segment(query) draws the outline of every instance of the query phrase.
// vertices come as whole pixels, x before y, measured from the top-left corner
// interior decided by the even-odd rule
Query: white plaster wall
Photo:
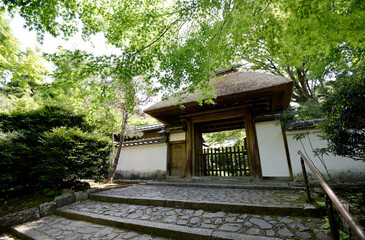
[[[167,143],[160,143],[158,144],[153,144],[137,146],[126,147],[122,148],[121,156],[117,167],[117,171],[121,171],[126,172],[126,171],[142,173],[151,173],[157,171],[166,171],[167,161],[166,163],[167,155]]]
[[[171,133],[170,136],[170,142],[177,141],[181,141],[185,140],[185,132],[180,132],[182,133]]]
[[[298,150],[300,150],[305,154],[305,150],[314,163],[321,172],[325,174],[325,170],[321,162],[314,154],[310,145],[310,142],[314,148],[323,148],[327,146],[327,141],[321,140],[319,136],[321,132],[318,130],[309,130],[305,131],[286,131],[291,161],[292,163],[294,178],[302,173],[300,162],[300,158],[298,154]],[[326,165],[333,180],[361,180],[365,179],[365,162],[360,161],[356,161],[350,158],[341,157],[330,154],[331,155],[324,155],[324,161]],[[301,142],[294,139],[293,138],[296,133],[304,133],[309,131],[309,138],[308,136],[302,140],[304,147],[301,144]],[[307,167],[307,172],[311,172],[310,171]]]
[[[265,122],[255,123],[260,156],[263,177],[288,177],[290,176],[283,138],[280,121],[267,121]]]

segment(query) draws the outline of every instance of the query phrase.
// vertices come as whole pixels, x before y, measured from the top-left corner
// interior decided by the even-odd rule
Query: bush
[[[19,191],[26,187],[27,183],[24,180],[24,174],[28,172],[31,167],[31,162],[26,160],[27,156],[31,155],[31,150],[24,142],[24,136],[20,133],[17,132],[3,133],[0,132],[0,188],[2,193],[12,191]]]
[[[17,131],[21,131],[26,134],[39,136],[44,132],[60,126],[74,127],[78,127],[85,131],[90,131],[94,130],[94,127],[87,123],[84,119],[84,115],[76,115],[70,110],[56,106],[47,106],[47,105],[42,108],[36,110],[25,112],[21,110],[10,114],[0,114],[0,129],[4,132]]]
[[[74,178],[100,178],[107,174],[110,166],[109,158],[112,147],[110,140],[100,134],[84,132],[77,128],[71,128],[61,127],[45,133],[41,138],[41,142],[42,144],[40,150],[42,157],[41,164],[35,167],[35,172],[39,177],[39,182],[43,185],[51,184],[53,185],[62,182],[62,180],[68,180]]]
[[[101,177],[108,172],[109,164],[109,157],[112,147],[110,141],[101,135],[91,131],[95,128],[87,123],[82,115],[77,115],[66,109],[52,106],[46,106],[44,108],[23,113],[19,112],[0,115],[0,180],[1,194],[6,195],[22,191],[32,191],[46,187],[53,187],[61,186],[64,180],[68,180],[72,177],[86,178]]]

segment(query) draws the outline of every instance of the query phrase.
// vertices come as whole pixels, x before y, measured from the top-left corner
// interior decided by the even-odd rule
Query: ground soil
[[[47,196],[41,192],[35,193],[24,193],[21,195],[9,197],[1,199],[0,204],[0,217],[17,212],[31,208],[38,207],[42,203],[49,202],[53,201],[54,197],[61,194],[61,192],[69,191],[71,190],[76,191],[81,191],[85,189],[78,189],[78,186],[69,186],[69,190],[57,191],[53,194]],[[91,188],[103,188],[112,187],[129,184],[131,184],[134,182],[117,182],[101,183],[97,183],[92,180],[80,180],[89,184]],[[84,188],[84,184],[83,187]]]
[[[40,203],[48,202],[53,200],[53,197],[47,197],[41,194],[37,193],[27,193],[26,195],[18,196],[6,199],[0,202],[0,217],[17,212],[27,209],[35,207],[38,207]]]

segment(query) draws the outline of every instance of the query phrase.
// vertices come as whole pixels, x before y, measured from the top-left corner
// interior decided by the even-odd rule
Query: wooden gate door
[[[199,176],[223,176],[227,177],[236,176],[250,176],[250,169],[248,161],[247,152],[244,146],[237,146],[233,147],[209,148],[204,149],[202,155],[200,163],[200,168],[196,168],[198,172],[196,174]]]
[[[169,166],[169,175],[172,177],[185,177],[186,173],[187,160],[186,155],[186,151],[185,142],[183,143],[174,143],[176,144],[171,143],[170,148],[171,153],[170,157]]]

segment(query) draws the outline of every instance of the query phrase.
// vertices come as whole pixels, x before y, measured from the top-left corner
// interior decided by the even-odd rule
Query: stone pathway
[[[122,239],[145,240],[163,240],[168,238],[157,237],[132,231],[122,229],[118,228],[95,224],[89,223],[88,222],[72,220],[63,218],[63,217],[52,215],[20,226],[24,229],[30,229],[38,233],[38,239],[43,240],[47,237],[50,239],[77,240],[89,239],[92,240],[115,240]],[[4,240],[9,240],[12,238],[4,238]]]
[[[91,213],[128,219],[135,219],[149,222],[173,224],[196,228],[209,229],[227,232],[241,233],[241,234],[272,237],[286,239],[290,238],[297,239],[329,239],[326,232],[321,229],[322,223],[319,218],[295,217],[288,217],[242,214],[223,212],[209,212],[201,210],[194,210],[174,208],[137,205],[110,203],[90,201],[86,201],[63,208],[86,213]]]
[[[127,197],[132,197],[156,199],[171,199],[193,201],[201,202],[202,201],[228,203],[236,203],[260,205],[300,206],[306,206],[304,191],[292,190],[271,190],[249,189],[214,188],[190,187],[167,186],[145,185],[133,185],[128,187],[113,189],[103,192],[103,195],[111,195]]]
[[[322,221],[314,215],[305,215],[309,211],[296,211],[300,209],[309,208],[315,209],[312,205],[305,203],[305,196],[303,191],[286,189],[274,190],[229,188],[178,186],[145,185],[141,184],[112,189],[89,195],[91,199],[57,209],[56,214],[12,228],[15,232],[33,235],[33,239],[150,239],[226,239],[258,239],[262,240],[273,239],[318,239],[322,240],[331,239],[327,230],[322,229]],[[0,240],[7,240],[16,239],[4,235]],[[285,212],[285,208],[295,210]],[[251,209],[262,209],[255,212]],[[287,213],[293,213],[290,217]]]

